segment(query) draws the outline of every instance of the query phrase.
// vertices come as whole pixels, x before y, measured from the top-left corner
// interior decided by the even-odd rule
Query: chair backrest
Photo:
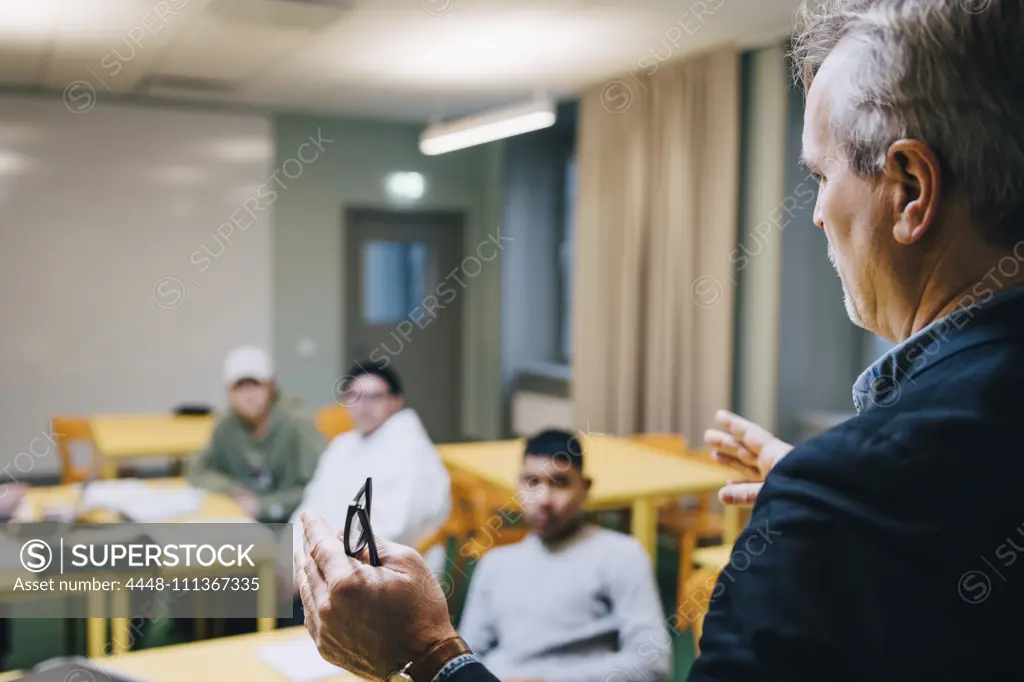
[[[340,405],[332,405],[321,408],[315,416],[315,423],[317,428],[328,442],[337,436],[353,429],[354,424],[349,413],[345,407]]]
[[[677,618],[687,621],[692,628],[693,636],[693,645],[695,654],[699,654],[699,642],[702,635],[702,629],[704,618],[707,613],[720,570],[716,569],[703,568],[695,571],[687,581],[685,585],[680,588],[684,594],[678,609]]]
[[[709,448],[694,449],[690,448],[686,438],[679,434],[665,433],[642,433],[631,436],[632,440],[671,454],[702,462],[708,465],[719,467],[728,470],[728,468],[715,462],[710,456],[711,452]]]
[[[172,411],[176,416],[204,416],[213,414],[213,408],[209,405],[198,403],[185,403],[176,406]]]
[[[473,530],[473,515],[468,501],[459,495],[453,485],[452,496],[452,507],[450,515],[443,525],[432,534],[418,542],[416,548],[422,555],[435,545],[445,542],[450,539],[455,539],[460,547],[469,537]]]
[[[83,417],[73,417],[60,416],[51,418],[51,433],[56,443],[61,460],[61,479],[64,484],[84,481],[90,479],[99,464],[95,459],[96,455],[89,420]],[[72,443],[86,443],[93,449],[93,460],[90,468],[76,467],[71,450]]]

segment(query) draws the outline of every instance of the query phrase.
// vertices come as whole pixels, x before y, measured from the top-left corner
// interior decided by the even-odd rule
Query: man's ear
[[[586,476],[583,476],[582,480],[585,492],[589,492],[593,482],[592,479]]]
[[[892,191],[892,209],[896,219],[893,229],[893,235],[898,244],[909,245],[921,239],[935,221],[942,198],[942,173],[941,164],[935,152],[927,145],[917,140],[905,139],[892,143],[887,153],[884,174]]]

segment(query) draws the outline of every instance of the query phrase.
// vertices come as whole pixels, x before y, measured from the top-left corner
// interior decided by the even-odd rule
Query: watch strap
[[[440,641],[434,645],[426,652],[410,664],[405,672],[415,682],[431,682],[447,663],[460,656],[472,653],[471,649],[461,637],[455,636]]]

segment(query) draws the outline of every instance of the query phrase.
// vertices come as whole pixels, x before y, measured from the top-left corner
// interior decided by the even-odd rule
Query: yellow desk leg
[[[655,512],[654,502],[649,498],[635,500],[632,506],[631,523],[631,533],[650,555],[653,564],[656,560],[657,520]]]
[[[130,592],[126,590],[115,590],[111,597],[112,602],[111,633],[111,652],[113,656],[118,656],[131,650],[133,639],[130,629],[130,618],[123,617],[130,613]]]
[[[743,510],[733,505],[726,505],[724,512],[723,543],[730,546],[735,542],[745,525],[744,520],[745,514]]]
[[[131,650],[132,642],[132,638],[130,630],[130,618],[111,618],[111,624],[112,656],[119,656]]]
[[[90,659],[98,659],[104,657],[105,653],[106,633],[107,620],[103,617],[87,618],[87,654]]]
[[[273,614],[276,610],[276,564],[272,562],[265,562],[258,568],[259,582],[259,587],[257,599],[257,614]],[[275,630],[277,618],[272,616],[268,617],[257,617],[257,631],[262,632]]]

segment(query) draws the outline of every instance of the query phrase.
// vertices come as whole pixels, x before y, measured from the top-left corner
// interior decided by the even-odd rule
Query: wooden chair
[[[721,569],[701,568],[694,572],[689,578],[686,584],[680,587],[683,597],[677,610],[677,619],[680,624],[686,623],[692,631],[694,650],[695,654],[699,654],[699,643],[702,632],[702,624],[709,607],[711,598]]]
[[[677,585],[677,603],[681,609],[684,598],[684,588],[693,574],[692,554],[700,541],[722,537],[724,530],[724,515],[712,513],[713,491],[695,496],[692,502],[677,499],[671,500],[659,507],[658,526],[677,537],[680,552]],[[631,440],[670,453],[675,456],[699,460],[703,463],[714,464],[706,451],[692,451],[688,448],[686,439],[678,434],[651,433],[634,435]]]
[[[320,409],[315,416],[315,425],[325,438],[329,442],[339,435],[353,429],[354,425],[350,415],[345,407],[340,405],[330,405]]]
[[[451,475],[452,485],[452,512],[444,525],[434,533],[417,543],[417,550],[425,555],[428,550],[439,544],[445,547],[447,562],[443,575],[438,579],[448,582],[446,594],[449,600],[449,609],[454,615],[458,608],[451,598],[464,592],[462,581],[469,573],[469,560],[478,561],[489,549],[519,541],[525,537],[526,529],[509,526],[496,510],[501,510],[512,497],[506,492],[502,493],[454,471]]]
[[[490,549],[518,542],[528,534],[528,530],[522,525],[510,524],[507,517],[509,513],[521,513],[515,494],[487,484],[474,477],[468,476],[456,471],[450,473],[453,489],[453,500],[459,500],[462,505],[471,531],[470,536],[460,549],[463,558],[468,558],[477,561]]]
[[[98,458],[93,441],[89,420],[81,417],[58,417],[51,418],[51,432],[56,443],[61,460],[61,484],[68,484],[81,482],[92,479],[99,466]],[[92,449],[92,460],[88,468],[76,467],[72,456],[71,447],[72,443],[87,443]]]
[[[463,571],[461,549],[471,536],[473,529],[473,517],[467,507],[467,502],[460,497],[453,486],[452,495],[452,510],[444,525],[432,534],[424,538],[417,543],[416,549],[422,555],[438,544],[447,545],[454,542],[455,550],[454,557],[448,556],[458,573]]]

